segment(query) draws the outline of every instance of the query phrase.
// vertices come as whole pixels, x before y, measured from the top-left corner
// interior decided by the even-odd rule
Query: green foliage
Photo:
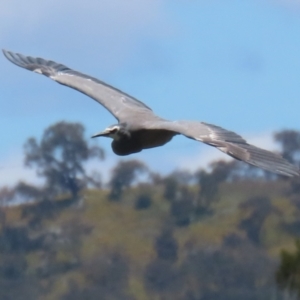
[[[163,260],[165,260],[171,262],[175,262],[178,258],[178,244],[171,231],[169,230],[164,230],[161,234],[156,240],[155,245],[155,249],[157,254],[157,258]]]
[[[232,235],[225,238],[221,246],[205,249],[200,249],[190,252],[182,267],[186,275],[187,284],[186,282],[187,293],[193,295],[200,295],[199,299],[254,299],[271,299],[271,291],[274,284],[272,278],[268,278],[263,274],[274,272],[275,265],[266,253],[262,252],[236,235]],[[195,282],[194,286],[191,282]]]
[[[283,181],[275,177],[270,177],[235,162],[214,162],[209,170],[199,170],[194,174],[176,171],[166,176],[151,173],[143,162],[137,160],[121,161],[113,169],[107,189],[103,189],[99,178],[87,175],[84,165],[93,156],[103,157],[102,149],[90,147],[84,139],[82,125],[61,122],[48,128],[39,142],[34,139],[28,141],[25,148],[26,162],[37,170],[47,183],[44,187],[36,187],[26,183],[20,183],[13,188],[1,188],[0,196],[0,299],[29,299],[54,300],[58,299],[157,300],[170,299],[179,300],[286,299],[284,294],[277,290],[274,273],[278,285],[285,290],[294,291],[300,295],[300,241],[296,246],[296,252],[282,251],[280,266],[276,274],[279,250],[283,247],[291,249],[295,236],[299,234],[299,221],[300,207],[296,191],[288,180]],[[139,175],[150,175],[146,183],[141,183]],[[12,201],[25,203],[19,206],[8,206]],[[86,189],[82,187],[91,187],[91,182],[98,190]]]
[[[190,180],[190,174],[174,172],[160,181],[164,187],[164,191],[163,195],[165,199],[169,201],[171,205],[170,208],[170,213],[173,219],[174,223],[178,226],[188,226],[195,217],[197,213],[196,200],[196,196],[195,189],[192,189],[189,184]]]
[[[291,130],[284,130],[279,132],[278,132],[274,135],[275,139],[281,146],[282,150],[282,154],[285,158],[294,163],[300,162],[300,133],[299,131]]]
[[[276,275],[276,279],[278,284],[282,289],[286,289],[292,292],[295,291],[300,298],[300,240],[295,241],[296,251],[290,252],[283,249],[279,257],[281,258],[280,265],[277,271]]]
[[[275,137],[275,141],[277,141],[280,145],[282,149],[282,155],[287,159],[293,163],[299,166],[300,166],[300,132],[295,130],[282,130],[284,131],[277,132],[274,137]],[[299,198],[300,192],[300,183],[299,179],[296,177],[289,180],[290,187],[288,191],[290,195],[294,196],[295,199]]]
[[[227,163],[223,161],[219,161],[211,163],[211,173],[204,170],[197,171],[195,175],[197,179],[198,183],[200,187],[200,192],[198,196],[197,205],[197,209],[199,214],[204,214],[209,212],[211,207],[211,203],[216,200],[218,193],[218,189],[220,184],[225,181],[228,180],[235,164],[231,163]]]
[[[145,164],[137,160],[131,160],[127,161],[120,161],[116,167],[112,170],[112,175],[109,184],[110,189],[111,187],[111,191],[109,195],[109,199],[116,201],[120,200],[124,189],[130,187],[130,186],[134,181],[137,177],[137,175],[138,175],[147,171],[147,168]]]
[[[84,168],[83,164],[91,158],[96,157],[103,159],[104,153],[101,148],[94,146],[89,146],[84,137],[84,127],[78,123],[60,122],[51,126],[45,130],[43,136],[39,142],[34,138],[29,138],[24,147],[25,153],[25,162],[27,166],[36,168],[38,174],[46,179],[47,195],[57,195],[61,193],[70,192],[76,198],[79,192],[87,183],[89,179]]]
[[[74,281],[69,281],[69,290],[62,298],[62,300],[86,299],[93,300],[93,299],[98,300],[100,295],[101,299],[119,300],[117,299],[131,300],[135,300],[127,291],[128,287],[129,269],[129,265],[127,259],[118,251],[113,251],[109,253],[100,253],[85,263],[84,263],[82,272],[86,283],[83,288],[79,288]]]
[[[164,195],[163,193],[164,198],[168,200],[169,201],[174,201],[176,198],[179,186],[179,184],[178,180],[172,175],[165,178],[163,184],[164,182]]]
[[[152,262],[146,267],[144,277],[145,286],[149,293],[159,293],[173,295],[180,289],[180,278],[178,269],[168,261],[157,259]]]
[[[181,187],[177,192],[177,196],[175,200],[176,201],[172,201],[170,209],[171,216],[174,218],[174,221],[177,226],[188,226],[195,217],[196,213],[197,213],[196,209],[195,200],[196,199],[195,194],[186,187]]]
[[[245,231],[247,236],[249,240],[256,244],[260,244],[261,240],[260,234],[265,220],[272,211],[275,211],[269,199],[270,198],[263,197],[257,196],[259,197],[254,197],[250,198],[245,202],[242,203],[241,206],[242,209],[248,209],[252,210],[250,216],[242,220],[239,225],[239,228]]]
[[[30,300],[31,291],[37,299],[98,299],[100,293],[104,299],[136,299],[147,300],[161,298],[178,300],[193,299],[238,299],[243,293],[248,293],[250,299],[268,298],[274,292],[275,286],[271,279],[275,271],[276,262],[271,259],[266,250],[268,245],[262,244],[256,245],[243,235],[244,230],[239,232],[238,226],[243,220],[247,220],[253,211],[260,206],[259,201],[253,203],[247,202],[246,183],[240,191],[237,184],[228,183],[219,187],[220,195],[220,202],[214,202],[213,207],[214,213],[185,227],[173,226],[171,211],[172,202],[163,199],[164,188],[163,184],[153,186],[149,183],[146,187],[141,185],[127,189],[121,202],[107,201],[108,191],[85,191],[85,203],[80,207],[64,206],[64,199],[52,201],[57,207],[51,218],[42,217],[38,226],[29,226],[32,212],[51,209],[38,203],[27,205],[27,214],[13,219],[9,215],[20,208],[10,207],[7,213],[6,230],[2,231],[0,239],[7,248],[0,248],[2,259],[8,263],[13,274],[23,281],[31,280],[34,289],[26,294]],[[152,196],[152,204],[147,210],[136,210],[135,203],[137,195],[145,193]],[[230,206],[225,213],[221,202],[246,203],[237,205],[235,211]],[[18,229],[12,229],[12,224],[21,221],[25,224]],[[5,278],[12,288],[18,282],[10,278]],[[281,218],[287,206],[283,206],[282,214],[275,214],[275,218]],[[272,189],[266,184],[266,193]],[[281,245],[278,239],[276,246]],[[9,259],[8,257],[23,259]],[[274,201],[271,197],[270,204]]]
[[[136,198],[135,207],[137,210],[148,209],[151,205],[152,200],[151,199],[150,195],[146,194],[141,194]]]

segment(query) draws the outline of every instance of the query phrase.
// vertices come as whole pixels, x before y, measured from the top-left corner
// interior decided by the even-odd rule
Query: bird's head
[[[127,133],[121,124],[115,124],[117,125],[112,125],[108,127],[103,131],[96,134],[92,136],[92,138],[99,137],[109,137],[115,140],[121,139],[120,138],[120,137]]]

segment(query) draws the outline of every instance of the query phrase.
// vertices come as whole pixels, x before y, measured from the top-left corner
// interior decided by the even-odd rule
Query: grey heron
[[[112,148],[115,154],[120,155],[127,155],[139,152],[145,149],[161,146],[169,142],[175,135],[183,135],[194,140],[202,142],[218,149],[232,157],[271,172],[287,176],[300,176],[299,168],[291,164],[279,155],[263,149],[259,148],[247,143],[245,139],[233,132],[214,125],[203,122],[182,120],[178,121],[170,121],[162,118],[154,114],[150,108],[142,102],[127,94],[95,78],[80,72],[71,69],[62,64],[49,60],[27,56],[21,54],[3,50],[5,57],[14,64],[21,67],[44,75],[61,84],[72,88],[90,97],[98,102],[103,106],[117,119],[118,123],[108,127],[103,131],[96,134],[92,137],[109,137],[113,139],[112,144]]]

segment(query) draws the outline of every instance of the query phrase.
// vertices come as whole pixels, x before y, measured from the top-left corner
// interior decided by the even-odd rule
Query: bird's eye
[[[119,130],[117,128],[113,128],[111,131],[111,133],[115,133]]]

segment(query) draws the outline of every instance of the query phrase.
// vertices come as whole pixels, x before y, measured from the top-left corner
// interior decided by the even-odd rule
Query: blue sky
[[[198,0],[85,0],[29,0],[22,2],[15,0],[2,0],[0,15],[0,39],[2,48],[33,56],[51,59],[96,77],[119,88],[145,102],[158,114],[168,119],[189,119],[209,122],[237,132],[259,146],[274,150],[271,136],[273,132],[288,128],[300,130],[299,116],[300,104],[300,0],[259,0]],[[0,155],[0,185],[11,184],[22,178],[28,181],[35,180],[34,174],[23,168],[22,146],[29,136],[40,137],[46,127],[60,120],[82,122],[86,128],[86,135],[90,136],[115,122],[114,118],[97,103],[75,91],[59,85],[47,78],[16,67],[10,63],[2,56],[0,60],[0,124],[1,128]],[[165,146],[127,157],[142,159],[154,170],[166,172],[176,168],[205,166],[211,159],[227,157],[211,147],[180,137]],[[93,168],[105,172],[120,159],[110,149],[110,141],[100,138],[97,143],[105,148],[107,158],[105,162],[94,163]]]

